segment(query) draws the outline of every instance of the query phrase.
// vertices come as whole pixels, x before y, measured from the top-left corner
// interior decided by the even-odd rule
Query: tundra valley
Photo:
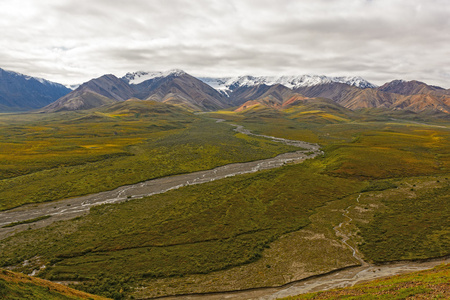
[[[417,81],[394,80],[379,87],[359,77],[296,76],[262,77],[197,78],[182,71],[128,73],[121,78],[108,74],[81,84],[73,90],[52,82],[0,69],[0,268],[0,298],[11,299],[278,299],[334,299],[346,295],[352,299],[402,299],[415,296],[430,299],[450,299],[450,90]],[[351,288],[301,295],[346,286]]]

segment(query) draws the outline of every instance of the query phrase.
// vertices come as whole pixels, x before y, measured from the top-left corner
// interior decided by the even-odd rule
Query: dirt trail
[[[233,176],[281,167],[287,163],[298,162],[313,158],[322,153],[318,145],[301,141],[290,140],[267,136],[257,135],[258,136],[301,148],[302,150],[279,155],[273,158],[243,163],[236,163],[222,166],[209,170],[195,172],[191,173],[160,178],[118,188],[113,190],[85,196],[66,199],[54,202],[25,205],[21,207],[5,211],[0,211],[0,240],[20,231],[27,230],[30,226],[33,228],[39,228],[47,226],[55,221],[66,220],[88,213],[91,207],[98,205],[110,203],[117,203],[145,197],[165,192],[185,186],[189,185],[200,184]],[[11,227],[4,228],[2,227],[14,222],[19,222],[37,218],[43,216],[51,216],[50,218],[29,224],[18,225]],[[253,135],[251,132],[239,125],[231,124],[236,127],[235,131],[249,135]]]

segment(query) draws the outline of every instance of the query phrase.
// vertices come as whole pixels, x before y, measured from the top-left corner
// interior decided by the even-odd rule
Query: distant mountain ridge
[[[209,111],[243,105],[247,107],[261,105],[276,108],[284,107],[288,103],[292,103],[300,99],[313,98],[327,98],[333,100],[336,104],[352,110],[374,108],[383,108],[393,110],[410,110],[416,112],[427,110],[433,110],[450,113],[450,92],[442,88],[427,85],[417,81],[403,81],[395,80],[380,87],[374,85],[360,77],[334,77],[303,75],[299,76],[263,77],[248,76],[215,78],[207,77],[196,78],[181,70],[176,69],[164,72],[149,72],[141,71],[127,74],[120,79],[112,75],[106,75],[83,84],[79,88],[57,101],[58,105],[52,104],[43,110],[48,111],[72,110],[96,107],[116,101],[124,101],[127,97],[162,102],[179,106],[196,111]]]
[[[0,70],[0,111],[24,111],[42,107],[41,112],[53,112],[67,110],[78,110],[89,109],[135,98],[141,100],[151,100],[179,106],[192,111],[211,111],[233,107],[260,105],[279,108],[303,99],[326,98],[345,108],[353,110],[377,108],[392,110],[408,110],[413,112],[430,111],[438,111],[450,114],[450,90],[417,81],[394,80],[378,87],[360,77],[333,77],[313,75],[287,76],[247,76],[215,78],[210,76],[197,78],[179,69],[162,72],[131,72],[120,78],[110,74],[93,79],[80,85],[73,91],[62,85],[45,80],[7,71]]]
[[[23,111],[40,108],[51,103],[70,92],[71,90],[61,84],[49,81],[41,78],[33,77],[15,72],[5,70],[0,68],[0,111]]]

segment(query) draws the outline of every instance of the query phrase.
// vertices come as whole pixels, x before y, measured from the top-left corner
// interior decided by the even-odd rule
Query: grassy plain
[[[339,238],[333,235],[333,227],[343,221],[342,211],[351,204],[351,212],[355,218],[352,243],[360,243],[360,249],[366,258],[375,261],[421,258],[448,255],[448,212],[448,183],[445,179],[450,172],[450,135],[447,123],[418,124],[416,119],[396,120],[363,112],[351,112],[337,108],[325,101],[317,107],[305,106],[291,107],[284,111],[261,109],[241,113],[221,112],[212,115],[242,124],[253,131],[269,135],[320,143],[326,155],[304,163],[180,189],[163,194],[119,204],[94,207],[88,216],[53,224],[47,227],[20,233],[0,242],[0,265],[15,265],[19,271],[29,272],[44,265],[48,266],[38,275],[48,279],[77,281],[79,288],[108,296],[125,296],[134,294],[133,287],[145,285],[148,297],[161,279],[168,285],[182,282],[183,278],[197,274],[212,274],[238,266],[251,266],[268,252],[270,246],[300,230],[304,236],[324,238],[338,244]],[[75,126],[71,121],[61,127],[76,132],[86,130],[99,123],[109,133],[92,139],[89,146],[105,137],[105,142],[94,145],[103,146],[109,138],[122,146],[109,153],[112,157],[70,166],[57,166],[52,169],[24,171],[26,175],[4,178],[10,188],[23,181],[22,190],[30,184],[35,194],[44,196],[27,198],[28,202],[50,200],[99,190],[155,177],[207,168],[234,161],[256,159],[290,149],[261,139],[235,134],[230,126],[218,123],[179,110],[168,113],[166,128],[153,128],[159,117],[146,117],[145,113],[131,114],[128,107],[122,115],[117,107],[113,110],[87,114],[88,119]],[[269,269],[276,269],[276,259],[253,271],[263,274]],[[37,185],[50,182],[52,178],[59,180],[50,188],[40,190],[32,184],[37,179]],[[8,194],[8,186],[4,185],[5,203],[14,202],[19,194]],[[348,261],[349,257],[333,258],[329,262],[332,267]],[[107,130],[115,124],[127,129],[117,135]],[[304,256],[321,254],[305,244]],[[174,286],[172,292],[189,291],[189,287]],[[23,267],[23,260],[34,261]],[[355,203],[360,193],[361,204]],[[56,126],[52,120],[46,126]],[[292,248],[286,241],[283,247]],[[213,286],[222,285],[219,279]]]
[[[369,300],[382,299],[450,299],[450,264],[445,264],[429,270],[391,277],[386,279],[381,279],[362,284],[359,284],[352,287],[321,292],[305,294],[292,297],[282,298],[285,300],[301,300],[349,299],[365,299]]]
[[[12,208],[23,204],[49,201],[113,189],[120,186],[165,176],[207,169],[234,162],[250,161],[270,157],[296,149],[292,147],[259,138],[243,136],[234,132],[231,126],[219,123],[172,106],[148,101],[126,101],[100,111],[47,114],[5,115],[0,117],[0,210]]]

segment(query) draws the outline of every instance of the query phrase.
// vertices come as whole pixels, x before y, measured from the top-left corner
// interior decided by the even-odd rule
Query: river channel
[[[248,135],[253,135],[270,139],[274,141],[298,147],[303,150],[282,154],[272,158],[242,163],[235,163],[217,167],[213,169],[185,174],[171,176],[150,180],[135,184],[123,186],[112,190],[84,196],[72,198],[51,202],[25,205],[14,209],[0,212],[0,240],[17,232],[28,229],[29,227],[38,228],[46,226],[56,221],[63,220],[67,220],[88,213],[91,207],[103,204],[119,203],[124,201],[128,201],[162,193],[185,186],[204,183],[242,174],[253,173],[262,170],[277,168],[289,163],[301,162],[307,159],[313,158],[323,153],[318,145],[301,141],[291,140],[261,135],[256,135],[239,125],[229,124],[235,127],[235,131]],[[51,217],[29,224],[24,224],[11,227],[2,227],[11,223],[25,221],[41,217],[43,216],[49,216]],[[223,122],[220,118],[217,122]]]

